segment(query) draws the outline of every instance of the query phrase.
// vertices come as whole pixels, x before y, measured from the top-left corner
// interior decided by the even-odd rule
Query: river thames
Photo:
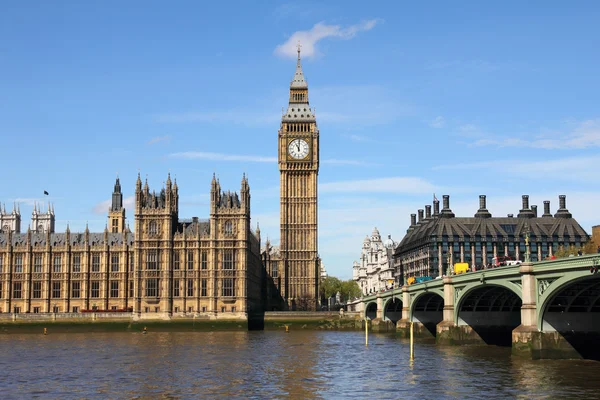
[[[47,334],[0,335],[2,370],[0,381],[3,399],[24,398],[99,398],[106,399],[129,398],[290,398],[301,399],[324,398],[428,399],[507,398],[540,399],[552,398],[587,399],[600,397],[600,363],[592,361],[533,361],[512,359],[509,348],[491,347],[438,347],[433,344],[415,344],[415,362],[410,363],[408,343],[389,335],[369,335],[369,345],[365,346],[363,333],[353,332],[292,330],[288,333],[269,331],[243,332],[171,332],[125,333],[51,334]]]

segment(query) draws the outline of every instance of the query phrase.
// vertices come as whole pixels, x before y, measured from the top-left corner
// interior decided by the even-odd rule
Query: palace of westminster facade
[[[158,194],[150,191],[147,180],[143,186],[139,174],[136,182],[133,232],[128,227],[119,178],[115,184],[105,232],[70,232],[69,227],[62,233],[55,232],[54,206],[44,212],[36,205],[33,210],[31,224],[26,232],[21,232],[20,206],[15,205],[11,213],[0,209],[0,312],[23,313],[126,311],[140,314],[159,313],[165,316],[190,313],[217,318],[245,318],[252,313],[275,309],[316,309],[318,305],[318,286],[320,263],[317,247],[317,181],[319,161],[319,135],[314,114],[308,103],[308,87],[304,78],[299,49],[296,70],[290,85],[289,105],[278,132],[278,151],[281,182],[281,243],[275,254],[270,247],[261,255],[260,230],[250,227],[250,189],[246,176],[242,178],[240,192],[223,192],[217,179],[213,176],[210,195],[210,215],[208,220],[179,219],[179,195],[177,183],[168,178]]]

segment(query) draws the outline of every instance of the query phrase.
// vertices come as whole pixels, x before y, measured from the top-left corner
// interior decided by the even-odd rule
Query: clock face
[[[295,159],[300,160],[306,158],[309,152],[309,145],[305,140],[301,139],[294,139],[289,143],[288,147],[288,151],[289,155]]]

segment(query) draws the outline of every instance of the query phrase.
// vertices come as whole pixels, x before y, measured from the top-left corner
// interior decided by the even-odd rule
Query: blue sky
[[[295,42],[300,39],[303,46],[303,65],[321,134],[319,250],[329,274],[350,279],[353,260],[359,257],[362,240],[376,225],[382,234],[400,241],[415,210],[448,193],[452,210],[461,217],[475,214],[479,194],[487,194],[488,209],[496,216],[519,212],[522,193],[541,209],[543,200],[549,200],[555,213],[559,194],[567,194],[567,206],[587,231],[600,222],[597,209],[600,135],[598,3],[581,1],[575,6],[559,1],[521,2],[368,2],[178,2],[170,4],[155,1],[55,2],[4,1],[0,6],[0,128],[3,171],[0,198],[11,209],[13,200],[20,202],[26,230],[34,200],[53,201],[59,229],[83,230],[87,220],[92,230],[103,231],[114,180],[118,173],[132,220],[131,200],[138,171],[148,178],[151,188],[159,190],[169,171],[176,177],[180,188],[180,217],[208,217],[208,197],[213,171],[225,190],[238,190],[243,172],[248,174],[251,188],[253,224],[260,223],[262,234],[279,243],[279,174],[276,162],[277,130],[295,66]]]

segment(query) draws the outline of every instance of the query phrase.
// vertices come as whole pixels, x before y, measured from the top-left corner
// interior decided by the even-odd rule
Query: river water
[[[0,335],[0,395],[1,399],[24,398],[97,398],[106,399],[129,398],[149,399],[166,398],[282,398],[309,399],[314,398],[401,399],[503,399],[512,398],[535,399],[591,399],[600,397],[600,363],[592,361],[527,361],[510,358],[510,348],[488,347],[438,347],[433,344],[415,344],[415,362],[410,363],[408,342],[386,335],[369,335],[369,345],[365,346],[364,333],[357,332],[292,330],[288,333],[269,331],[243,332],[149,332],[145,335],[138,333],[89,333]]]

